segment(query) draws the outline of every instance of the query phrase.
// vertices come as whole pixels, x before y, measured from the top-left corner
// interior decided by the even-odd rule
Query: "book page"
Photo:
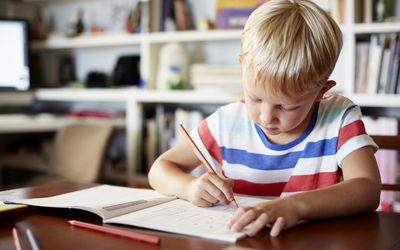
[[[104,219],[106,219],[126,213],[138,210],[161,203],[176,199],[175,197],[167,197],[153,190],[147,189],[139,189],[115,186],[107,185],[102,185],[82,190],[44,198],[22,199],[13,199],[8,201],[16,203],[37,206],[59,208],[74,208],[88,211],[96,214]]]
[[[233,242],[245,236],[243,232],[232,232],[227,229],[227,222],[235,210],[234,205],[218,205],[206,208],[196,206],[187,201],[178,199],[172,201],[132,213],[119,216],[105,221],[107,223],[112,223],[130,225],[169,232],[219,240]],[[236,196],[236,200],[240,206],[245,206],[258,203],[267,200],[258,198],[243,196]]]

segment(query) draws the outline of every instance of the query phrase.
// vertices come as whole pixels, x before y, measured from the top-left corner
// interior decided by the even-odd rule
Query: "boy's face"
[[[246,109],[250,118],[261,127],[265,135],[271,139],[274,138],[283,138],[293,136],[297,136],[304,132],[307,127],[312,115],[313,108],[316,100],[320,99],[325,92],[331,88],[331,87],[316,88],[296,97],[289,97],[283,94],[276,95],[268,89],[268,84],[257,83],[247,75],[244,79],[244,93]]]

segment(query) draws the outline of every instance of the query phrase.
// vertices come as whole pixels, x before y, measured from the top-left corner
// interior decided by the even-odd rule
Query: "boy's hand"
[[[247,207],[241,207],[235,211],[228,223],[228,227],[230,230],[238,232],[243,230],[245,228],[246,235],[253,236],[263,228],[266,226],[272,227],[269,235],[276,237],[282,229],[286,229],[297,224],[299,220],[299,215],[293,203],[288,200],[282,199],[278,199],[273,201],[258,204],[258,205]]]
[[[227,178],[222,178],[213,173],[206,173],[201,176],[192,180],[189,185],[187,191],[187,196],[190,202],[195,205],[203,207],[209,207],[215,204],[220,202],[225,204],[229,204],[233,199],[233,190],[232,192],[233,185],[233,181]]]

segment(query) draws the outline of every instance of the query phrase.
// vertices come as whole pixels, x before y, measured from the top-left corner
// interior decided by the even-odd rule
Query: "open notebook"
[[[85,210],[96,214],[102,218],[104,223],[111,223],[128,225],[169,232],[231,242],[235,242],[246,235],[241,232],[231,232],[226,228],[227,222],[234,210],[233,205],[218,205],[208,208],[203,208],[193,205],[189,202],[173,197],[165,196],[153,190],[145,189],[139,189],[106,185],[101,185],[95,187],[82,190],[44,198],[22,199],[13,199],[8,201],[10,202],[35,206],[59,208],[69,208]],[[234,196],[240,206],[255,204],[266,200],[258,198],[243,196]]]

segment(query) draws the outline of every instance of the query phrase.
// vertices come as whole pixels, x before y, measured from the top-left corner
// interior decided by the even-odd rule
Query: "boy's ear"
[[[336,85],[336,82],[332,80],[328,80],[323,86],[320,90],[320,91],[317,97],[316,96],[316,101],[320,101],[322,99],[326,92],[327,92]]]

